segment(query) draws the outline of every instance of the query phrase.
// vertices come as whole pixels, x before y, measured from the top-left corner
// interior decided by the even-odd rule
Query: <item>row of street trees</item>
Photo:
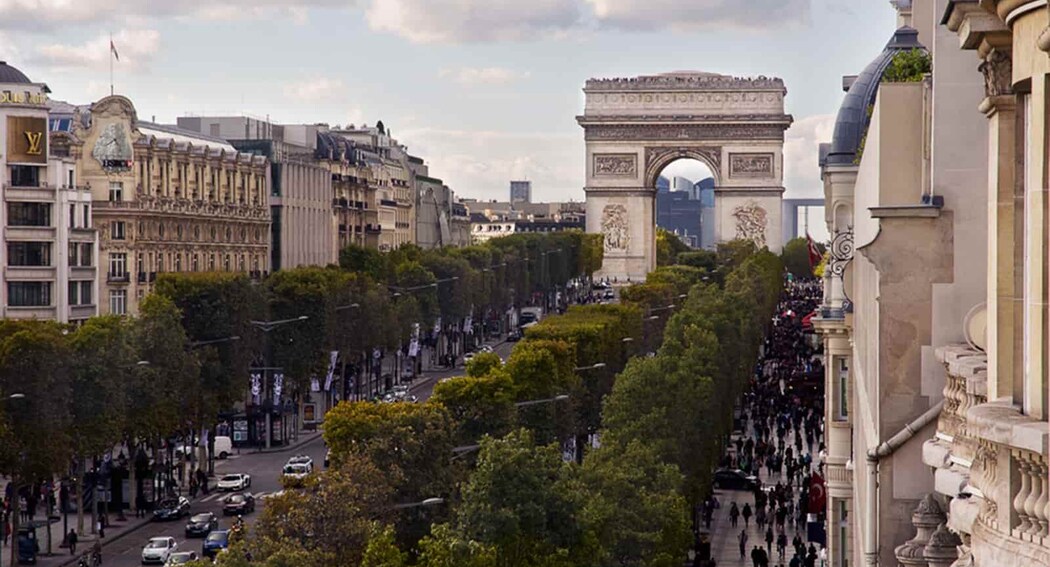
[[[623,290],[621,305],[581,305],[532,327],[504,364],[495,355],[479,355],[469,364],[467,376],[439,383],[426,404],[342,403],[328,414],[324,428],[335,471],[312,478],[304,490],[288,491],[266,510],[248,545],[257,564],[283,565],[294,556],[297,565],[530,567],[535,566],[680,566],[691,541],[691,509],[708,493],[711,472],[731,423],[732,404],[744,387],[781,289],[784,268],[780,258],[748,243],[733,242],[714,253],[678,251],[679,264],[659,268],[645,282]],[[649,323],[658,324],[663,343],[648,356],[638,343]],[[219,559],[224,565],[241,565],[243,555],[238,550]],[[316,537],[318,517],[333,522],[322,529],[338,538]],[[333,500],[330,495],[340,490],[359,490],[348,500]],[[575,439],[583,462],[564,449]]]

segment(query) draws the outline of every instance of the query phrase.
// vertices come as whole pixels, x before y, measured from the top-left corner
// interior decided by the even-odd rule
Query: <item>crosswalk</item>
[[[200,503],[205,503],[220,499],[232,493],[226,492],[220,492],[216,491],[197,501]],[[270,496],[276,493],[276,491],[272,492],[263,491],[254,493],[251,495],[257,500]]]

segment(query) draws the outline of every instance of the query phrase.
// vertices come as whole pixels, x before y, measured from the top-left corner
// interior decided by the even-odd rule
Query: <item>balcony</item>
[[[378,234],[382,232],[382,226],[379,224],[370,224],[365,225],[365,232],[371,234]]]
[[[1048,461],[1050,438],[1050,424],[1025,414],[1007,398],[989,401],[987,397],[987,356],[960,344],[936,349],[937,358],[945,365],[948,377],[944,391],[945,402],[935,438],[926,442],[923,448],[923,463],[935,467],[935,489],[952,498],[948,526],[955,531],[970,535],[972,559],[976,565],[992,565],[1041,566],[1050,565],[1050,533],[1047,528],[1050,517],[1050,483]]]
[[[107,273],[107,283],[129,283],[131,278],[129,272],[124,272],[122,273]]]

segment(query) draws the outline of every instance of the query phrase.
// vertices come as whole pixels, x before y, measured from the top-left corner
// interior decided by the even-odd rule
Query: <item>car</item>
[[[464,365],[468,363],[474,358],[475,354],[476,353],[469,352],[471,353],[466,353],[463,355]]]
[[[302,455],[300,454],[289,458],[286,464],[307,464],[312,472],[314,466],[312,458],[306,455]]]
[[[603,294],[603,298],[606,299],[610,299],[610,300],[615,298],[615,293],[611,290],[606,290]]]
[[[177,543],[174,537],[161,536],[151,538],[144,547],[141,554],[141,564],[155,563],[165,564],[177,549]]]
[[[202,550],[203,556],[213,559],[221,552],[227,549],[229,545],[229,530],[216,530],[208,534],[203,543]]]
[[[188,498],[184,497],[170,498],[162,500],[157,506],[153,512],[153,519],[158,521],[173,520],[189,515],[190,509],[190,502]]]
[[[494,352],[492,347],[488,345],[482,345],[478,348],[478,352],[490,353]]]
[[[250,492],[232,494],[223,499],[223,515],[240,515],[253,512],[255,508],[255,500]]]
[[[186,537],[204,537],[212,531],[218,529],[219,525],[219,521],[215,514],[210,512],[195,514],[190,518],[185,527],[185,533]]]
[[[522,336],[522,332],[518,329],[514,329],[509,332],[507,338],[507,342],[516,342],[521,340]]]
[[[197,560],[198,556],[196,552],[192,551],[184,551],[170,554],[169,558],[165,563],[165,567],[168,567],[182,565]]]
[[[235,473],[233,474],[227,474],[220,478],[217,484],[217,488],[222,491],[240,491],[250,487],[251,485],[251,476],[244,473]]]
[[[308,464],[302,463],[298,463],[294,464],[286,464],[283,469],[282,474],[282,480],[289,481],[301,481],[312,472]]]
[[[716,488],[734,490],[756,490],[760,485],[758,477],[746,473],[738,469],[723,469],[715,470],[713,481],[713,486]]]

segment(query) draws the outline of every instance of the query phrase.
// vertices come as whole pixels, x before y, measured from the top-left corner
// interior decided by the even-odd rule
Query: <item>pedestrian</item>
[[[739,537],[738,536],[739,542],[740,559],[743,560],[745,557],[746,548],[748,541],[748,535],[746,529],[741,531]]]
[[[750,554],[751,559],[753,567],[759,567],[761,555],[760,554],[760,547],[755,545]]]
[[[145,517],[145,497],[141,494],[136,495],[135,504],[136,507],[135,512],[137,518],[141,518]]]
[[[67,543],[68,543],[71,555],[75,555],[78,538],[78,536],[75,530],[71,528],[67,536]]]
[[[745,522],[745,527],[749,529],[749,521],[752,515],[752,510],[749,503],[745,503],[742,512],[742,516]]]
[[[782,530],[777,537],[778,558],[783,559],[785,555],[787,544],[787,538],[785,533]]]
[[[189,487],[190,495],[190,499],[195,499],[197,495],[199,487],[199,483],[196,477],[197,476],[193,476],[190,481]]]
[[[731,522],[731,525],[734,529],[738,524],[738,518],[740,514],[739,510],[735,502],[733,502],[730,509],[729,514]]]
[[[104,529],[105,529],[105,525],[101,518],[96,522],[96,531],[99,538],[105,538],[105,534]]]
[[[767,552],[771,552],[772,544],[774,540],[774,536],[772,526],[768,526],[766,531],[765,538],[767,545]]]

